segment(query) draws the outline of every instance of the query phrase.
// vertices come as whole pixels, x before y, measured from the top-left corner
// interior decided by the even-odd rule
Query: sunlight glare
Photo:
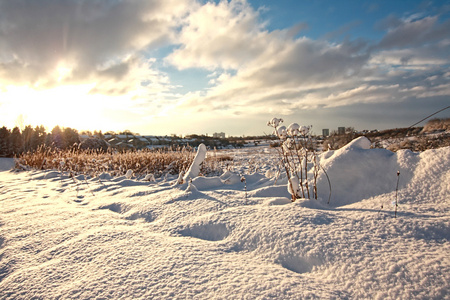
[[[89,92],[95,84],[86,84],[84,85],[61,86],[45,90],[38,90],[25,86],[8,86],[0,92],[3,102],[0,115],[5,122],[10,124],[14,122],[20,114],[25,118],[25,125],[43,125],[49,130],[58,125],[64,127],[69,127],[80,130],[101,130],[108,127],[107,120],[104,113],[107,104],[107,100],[105,96],[97,95],[90,95]],[[64,72],[68,70],[60,70]]]
[[[58,78],[57,81],[60,82],[65,78],[69,76],[71,74],[72,70],[73,69],[66,67],[62,66],[57,69]]]

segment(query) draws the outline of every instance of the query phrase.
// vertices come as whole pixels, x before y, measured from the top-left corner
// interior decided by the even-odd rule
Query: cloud
[[[409,18],[411,19],[399,19],[394,16],[390,16],[382,22],[384,24],[381,28],[387,29],[387,33],[381,40],[376,47],[379,49],[386,49],[411,46],[419,46],[428,43],[438,41],[442,39],[447,39],[450,35],[450,19],[442,23],[438,23],[438,16],[429,16],[419,19]]]
[[[167,59],[179,69],[193,67],[214,70],[224,70],[222,74],[209,82],[214,85],[203,94],[190,95],[180,103],[179,110],[190,111],[199,111],[212,110],[220,113],[237,115],[249,113],[249,107],[252,114],[267,112],[267,106],[274,112],[291,113],[301,102],[303,106],[314,107],[318,106],[316,97],[305,97],[313,90],[338,85],[358,78],[363,73],[371,73],[364,68],[370,56],[366,51],[366,43],[361,40],[351,41],[347,40],[339,44],[332,44],[324,40],[316,41],[305,37],[295,38],[292,32],[305,27],[305,25],[269,32],[262,24],[258,23],[258,14],[244,2],[231,2],[209,3],[192,13],[181,33],[182,44]],[[235,70],[232,74],[227,70]]]
[[[147,115],[154,118],[180,116],[187,120],[196,112],[196,118],[221,119],[258,118],[262,115],[291,115],[320,109],[344,107],[349,108],[359,104],[390,103],[420,99],[425,102],[429,97],[444,97],[449,95],[450,79],[448,73],[450,46],[450,21],[442,21],[442,16],[423,13],[402,18],[391,15],[377,25],[385,34],[378,42],[361,39],[339,38],[350,28],[359,26],[359,22],[351,22],[318,40],[302,36],[309,25],[301,22],[289,28],[270,31],[261,19],[260,12],[244,0],[225,1],[169,0],[76,1],[72,0],[26,0],[16,1],[0,0],[0,89],[10,84],[46,89],[61,85],[91,85],[90,94],[128,97],[116,106],[118,115],[123,113],[122,107],[131,108],[126,112],[137,118]],[[191,89],[183,94],[175,94],[176,88],[171,82],[177,76],[161,71],[166,70],[202,69],[200,73],[211,72],[207,78],[200,78],[209,86],[200,90]],[[152,58],[150,54],[155,52],[166,58]]]
[[[385,50],[374,53],[371,57],[370,62],[372,64],[381,66],[385,68],[396,67],[412,70],[419,69],[429,69],[433,67],[439,67],[450,62],[446,55],[447,51],[450,51],[450,47],[435,45],[431,47],[411,48],[389,50]]]
[[[372,53],[371,57],[370,64],[375,64],[385,69],[390,68],[400,68],[406,70],[433,70],[439,72],[447,67],[450,62],[449,54],[450,50],[450,20],[441,22],[438,16],[428,16],[414,15],[404,19],[399,19],[394,16],[390,16],[381,22],[382,26],[386,31],[385,36],[375,45],[371,49]],[[422,85],[421,81],[415,84]]]
[[[35,1],[31,0],[15,1],[0,0],[0,79],[3,84],[29,85],[43,88],[47,88],[64,83],[77,84],[88,82],[99,82],[98,91],[108,83],[128,82],[129,86],[124,85],[119,88],[124,92],[134,88],[142,78],[136,76],[135,72],[145,75],[141,67],[147,63],[142,51],[170,44],[174,37],[174,30],[189,7],[190,0],[148,1],[91,1],[49,0]]]
[[[198,6],[186,19],[178,39],[180,47],[167,57],[167,61],[174,65],[180,69],[193,68],[191,67],[211,69],[221,68],[226,69],[237,69],[262,53],[267,45],[267,33],[258,21],[258,13],[245,1],[236,0],[238,1],[221,1],[218,3],[208,2],[202,6]]]
[[[423,82],[426,78],[443,72],[449,64],[449,22],[440,22],[438,16],[413,16],[407,19],[398,19],[393,15],[382,22],[386,35],[377,43],[361,39],[350,40],[346,39],[335,43],[324,40],[314,40],[289,34],[294,29],[268,31],[263,24],[258,23],[258,12],[239,0],[235,3],[221,2],[217,4],[209,3],[192,13],[181,33],[181,45],[169,57],[169,61],[179,68],[206,68],[214,71],[216,75],[210,82],[212,86],[203,93],[192,94],[180,101],[178,110],[185,113],[192,112],[212,111],[218,115],[225,115],[292,114],[304,110],[333,107],[350,106],[359,103],[401,102],[419,98],[448,95],[449,77],[439,76],[433,85]],[[347,26],[357,26],[356,22]]]
[[[148,94],[154,96],[171,90],[173,87],[170,83],[168,75],[153,67],[156,59],[147,59],[137,56],[131,56],[122,62],[96,70],[91,80],[97,80],[97,84],[89,93],[94,94],[119,95],[128,94],[135,98],[147,98]]]

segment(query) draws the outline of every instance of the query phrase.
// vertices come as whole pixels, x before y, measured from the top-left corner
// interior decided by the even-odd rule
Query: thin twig
[[[397,213],[398,201],[398,191],[399,179],[400,171],[397,171],[397,178],[396,193],[395,211],[395,213],[394,217],[396,218]]]
[[[331,182],[328,175],[326,171],[320,163],[319,165],[322,169],[324,173],[326,176],[329,186],[330,193],[329,194],[329,198],[327,204],[331,204],[330,203],[332,191]]]

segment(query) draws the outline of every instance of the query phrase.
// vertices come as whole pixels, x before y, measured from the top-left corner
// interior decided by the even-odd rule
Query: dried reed
[[[82,174],[94,177],[104,173],[108,173],[113,176],[121,176],[126,174],[128,170],[132,170],[135,177],[144,177],[148,174],[154,174],[155,177],[160,177],[166,174],[177,174],[187,169],[192,162],[195,153],[191,147],[185,147],[172,150],[168,149],[131,151],[127,152],[101,152],[94,150],[81,150],[77,149],[67,150],[61,150],[42,146],[32,152],[25,153],[16,158],[16,168],[39,169],[37,170],[54,169],[70,172],[74,174]],[[201,172],[203,176],[212,173],[221,173],[224,167],[232,158],[228,156],[222,156],[215,154],[204,161]]]

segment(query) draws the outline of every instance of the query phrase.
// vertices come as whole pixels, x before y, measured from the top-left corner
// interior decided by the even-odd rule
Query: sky
[[[127,131],[150,135],[226,133],[233,136],[270,134],[272,130],[266,124],[272,117],[283,118],[286,125],[292,122],[313,126],[313,132],[320,134],[323,128],[334,130],[341,126],[352,127],[358,130],[407,127],[450,104],[450,1],[382,0],[348,0],[344,1],[318,0],[249,0],[215,1],[193,0],[38,0],[0,0],[0,126],[43,125],[51,130],[55,125],[81,130]],[[434,116],[440,118],[450,118],[449,109]]]

